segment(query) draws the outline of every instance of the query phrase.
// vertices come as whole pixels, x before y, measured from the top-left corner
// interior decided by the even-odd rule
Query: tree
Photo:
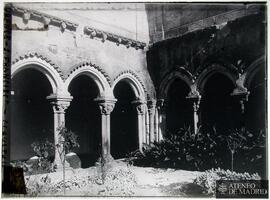
[[[246,140],[246,136],[245,138],[242,134],[243,130],[234,129],[236,130],[232,130],[228,136],[226,138],[227,145],[230,151],[231,155],[231,171],[233,171],[234,167],[234,155],[239,148],[241,148]]]
[[[73,132],[69,130],[65,127],[64,126],[60,126],[58,129],[59,133],[58,143],[56,145],[57,150],[59,154],[62,163],[63,171],[63,178],[64,194],[66,193],[65,180],[65,174],[66,154],[72,151],[74,148],[79,147],[78,138],[78,136]]]

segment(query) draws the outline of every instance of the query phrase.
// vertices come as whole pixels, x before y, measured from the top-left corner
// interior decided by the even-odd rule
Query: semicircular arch
[[[266,61],[265,56],[263,56],[261,57],[256,60],[251,64],[247,68],[244,74],[245,78],[244,82],[244,86],[249,89],[251,83],[254,77],[258,71],[262,69],[262,67],[265,67],[265,63]]]
[[[54,94],[63,93],[63,82],[62,75],[58,67],[54,64],[47,58],[43,56],[36,54],[27,54],[27,55],[19,57],[19,59],[17,59],[12,63],[11,72],[11,79],[17,74],[23,70],[28,69],[34,69],[39,71],[46,76],[49,81],[52,88],[52,91]]]
[[[67,77],[65,81],[65,87],[67,92],[72,81],[73,80],[79,76],[82,75],[86,75],[90,77],[96,84],[99,90],[99,97],[105,97],[105,96],[109,97],[113,97],[113,95],[111,91],[110,84],[108,80],[109,78],[107,74],[106,75],[105,77],[104,73],[106,72],[101,71],[100,68],[93,64],[89,62],[85,62],[81,63],[72,68],[72,69]]]
[[[203,70],[200,74],[196,80],[196,82],[197,90],[201,93],[203,93],[205,86],[206,82],[210,79],[209,78],[215,74],[222,74],[226,76],[231,81],[234,86],[236,86],[236,82],[237,78],[236,74],[234,74],[229,70],[223,66],[222,66],[218,64],[213,64]]]
[[[114,81],[112,85],[112,90],[113,92],[115,87],[120,81],[124,81],[128,83],[131,87],[136,97],[137,98],[143,100],[147,99],[146,98],[146,90],[143,84],[136,74],[134,72],[128,71],[127,71],[120,73],[114,80]]]
[[[180,79],[185,82],[190,89],[191,91],[192,82],[193,84],[192,77],[186,75],[178,71],[174,71],[166,75],[163,79],[160,85],[159,90],[159,98],[162,99],[166,99],[167,97],[168,91],[170,87],[174,80],[179,79]]]

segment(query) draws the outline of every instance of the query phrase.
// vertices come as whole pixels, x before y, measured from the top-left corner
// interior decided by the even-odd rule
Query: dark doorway
[[[39,71],[34,69],[25,69],[14,76],[11,83],[12,87],[11,96],[11,110],[10,123],[11,139],[10,143],[11,147],[11,160],[26,160],[35,155],[34,151],[32,150],[31,145],[33,142],[42,141],[47,138],[50,141],[54,143],[53,122],[53,111],[52,107],[46,97],[52,93],[52,88],[46,76]]]
[[[181,79],[177,79],[172,82],[172,83],[169,88],[167,100],[168,100],[168,104],[166,108],[167,120],[166,118],[167,128],[171,134],[176,134],[181,128],[188,127],[192,127],[193,120],[192,115],[193,114],[192,107],[187,98],[186,100],[186,96],[187,97],[190,90],[189,86],[182,80]]]
[[[203,128],[204,132],[206,132],[215,128],[219,134],[228,134],[229,130],[234,128],[238,128],[240,118],[240,104],[234,98],[231,94],[234,88],[234,85],[230,79],[224,75],[219,73],[216,73],[209,78],[206,83],[204,87],[201,103],[201,121]]]
[[[71,82],[69,87],[69,91],[73,97],[70,107],[66,110],[66,126],[73,132],[78,135],[78,139],[80,147],[75,150],[75,153],[80,157],[81,161],[82,168],[86,168],[93,165],[97,160],[100,155],[101,149],[101,117],[100,111],[97,104],[94,100],[99,94],[97,85],[89,76],[85,75],[80,75]]]
[[[114,95],[117,100],[115,107],[111,115],[111,150],[112,156],[116,159],[125,157],[129,153],[137,149],[138,149],[138,141],[137,118],[137,114],[135,109],[131,102],[136,99],[132,89],[128,83],[124,81],[120,81],[115,87],[114,91]]]

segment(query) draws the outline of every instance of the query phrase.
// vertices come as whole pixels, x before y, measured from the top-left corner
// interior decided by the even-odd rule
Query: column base
[[[100,163],[102,163],[106,164],[110,163],[114,161],[114,159],[111,154],[106,154],[106,155],[99,157],[95,164],[96,165],[100,165]]]
[[[59,163],[54,163],[55,167],[55,169],[58,173],[58,171],[63,171],[63,164],[58,162]],[[68,170],[73,169],[69,166],[71,165],[67,162],[65,162],[65,170]]]

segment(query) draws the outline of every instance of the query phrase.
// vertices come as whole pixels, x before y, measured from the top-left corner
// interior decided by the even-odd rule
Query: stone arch
[[[18,73],[22,70],[32,68],[30,69],[35,69],[39,71],[45,75],[49,81],[52,88],[53,93],[56,94],[63,93],[63,80],[62,78],[63,76],[58,66],[57,66],[53,63],[47,58],[37,53],[29,53],[16,59],[12,62],[11,73],[11,79]]]
[[[184,81],[188,86],[192,90],[193,79],[191,74],[190,73],[186,74],[182,72],[178,71],[174,71],[166,75],[163,79],[160,85],[159,90],[159,98],[162,99],[166,99],[168,92],[169,89],[171,84],[172,84],[175,79],[180,79]]]
[[[72,81],[73,80],[80,75],[84,74],[92,78],[97,85],[99,90],[99,96],[102,97],[106,96],[109,97],[113,97],[113,94],[110,87],[110,79],[108,75],[99,67],[95,65],[90,62],[83,62],[73,67],[69,74],[68,74],[66,79],[65,82],[65,88],[67,92],[69,87],[69,86]]]
[[[258,66],[263,65],[263,67],[265,67],[265,63],[266,61],[265,56],[263,56],[259,58],[249,65],[246,70],[243,76],[244,76],[244,86],[247,88],[251,87],[250,86],[250,84],[253,79],[253,78],[256,74],[261,68]]]
[[[210,77],[214,74],[216,73],[220,73],[224,75],[231,80],[234,85],[236,86],[237,75],[233,73],[225,67],[221,65],[217,64],[213,64],[211,65],[202,71],[196,80],[196,84],[195,82],[198,91],[202,94],[204,89],[205,84]]]
[[[131,87],[136,97],[137,98],[143,100],[147,99],[146,98],[146,90],[142,82],[139,78],[134,72],[130,71],[126,71],[121,73],[114,79],[114,81],[112,85],[112,91],[114,91],[114,89],[118,82],[122,81],[126,81]]]

